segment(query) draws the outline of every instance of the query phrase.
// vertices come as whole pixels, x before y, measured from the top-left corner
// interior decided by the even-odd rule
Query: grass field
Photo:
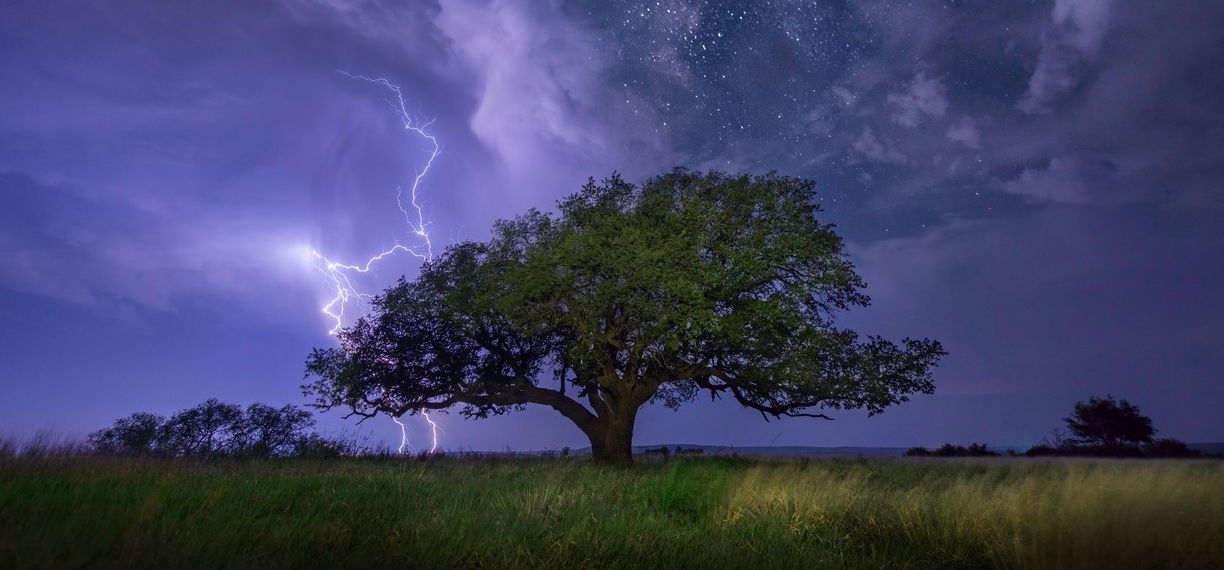
[[[596,468],[581,458],[286,461],[198,463],[90,458],[0,459],[0,566],[8,568],[282,568],[329,567],[376,568],[630,567],[653,568],[1217,568],[1224,564],[1224,461],[941,460],[889,459],[768,462],[726,458],[693,458],[648,462],[630,470]]]

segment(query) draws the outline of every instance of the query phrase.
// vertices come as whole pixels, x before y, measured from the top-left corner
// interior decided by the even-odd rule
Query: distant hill
[[[1214,454],[1224,454],[1224,442],[1210,442],[1206,443],[1187,443],[1188,447],[1202,451],[1205,453]]]

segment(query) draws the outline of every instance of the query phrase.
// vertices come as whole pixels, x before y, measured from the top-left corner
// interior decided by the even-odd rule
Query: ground
[[[1224,462],[1217,460],[1176,461],[1032,459],[879,459],[759,460],[727,458],[652,458],[631,469],[597,467],[584,458],[374,459],[193,462],[86,457],[0,460],[0,568],[208,567],[485,568],[521,567],[766,568],[1209,568],[1224,558]]]

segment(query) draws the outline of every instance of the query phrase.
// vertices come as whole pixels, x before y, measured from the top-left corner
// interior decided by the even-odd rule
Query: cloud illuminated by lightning
[[[321,309],[334,323],[328,334],[336,335],[343,326],[347,309],[354,304],[359,310],[364,311],[364,305],[372,296],[357,289],[353,282],[353,275],[369,273],[373,265],[402,252],[410,254],[426,262],[433,259],[433,243],[428,231],[423,209],[418,200],[421,185],[440,153],[440,146],[436,138],[425,130],[430,125],[416,120],[408,113],[401,88],[384,78],[362,76],[340,71],[346,77],[371,83],[387,89],[394,96],[386,101],[392,111],[401,121],[405,130],[427,142],[429,150],[427,160],[414,177],[408,190],[408,206],[405,206],[403,187],[397,188],[396,203],[417,242],[411,246],[398,243],[370,257],[360,264],[346,264],[332,261],[314,249],[312,254],[320,271],[335,288],[335,294]],[[438,439],[439,426],[425,410],[419,411],[430,427],[432,440],[429,453],[436,452],[439,444]],[[400,428],[401,439],[398,452],[402,454],[409,445],[406,427],[398,417],[391,418]]]

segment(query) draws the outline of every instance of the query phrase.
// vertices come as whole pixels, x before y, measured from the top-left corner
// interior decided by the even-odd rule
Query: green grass
[[[630,470],[596,468],[580,458],[499,460],[447,459],[426,462],[383,459],[198,463],[88,458],[0,459],[0,566],[16,568],[200,567],[269,569],[287,567],[405,568],[602,567],[681,568],[1209,568],[1224,562],[1224,461],[990,460],[826,460],[781,463],[703,457],[647,463]]]

